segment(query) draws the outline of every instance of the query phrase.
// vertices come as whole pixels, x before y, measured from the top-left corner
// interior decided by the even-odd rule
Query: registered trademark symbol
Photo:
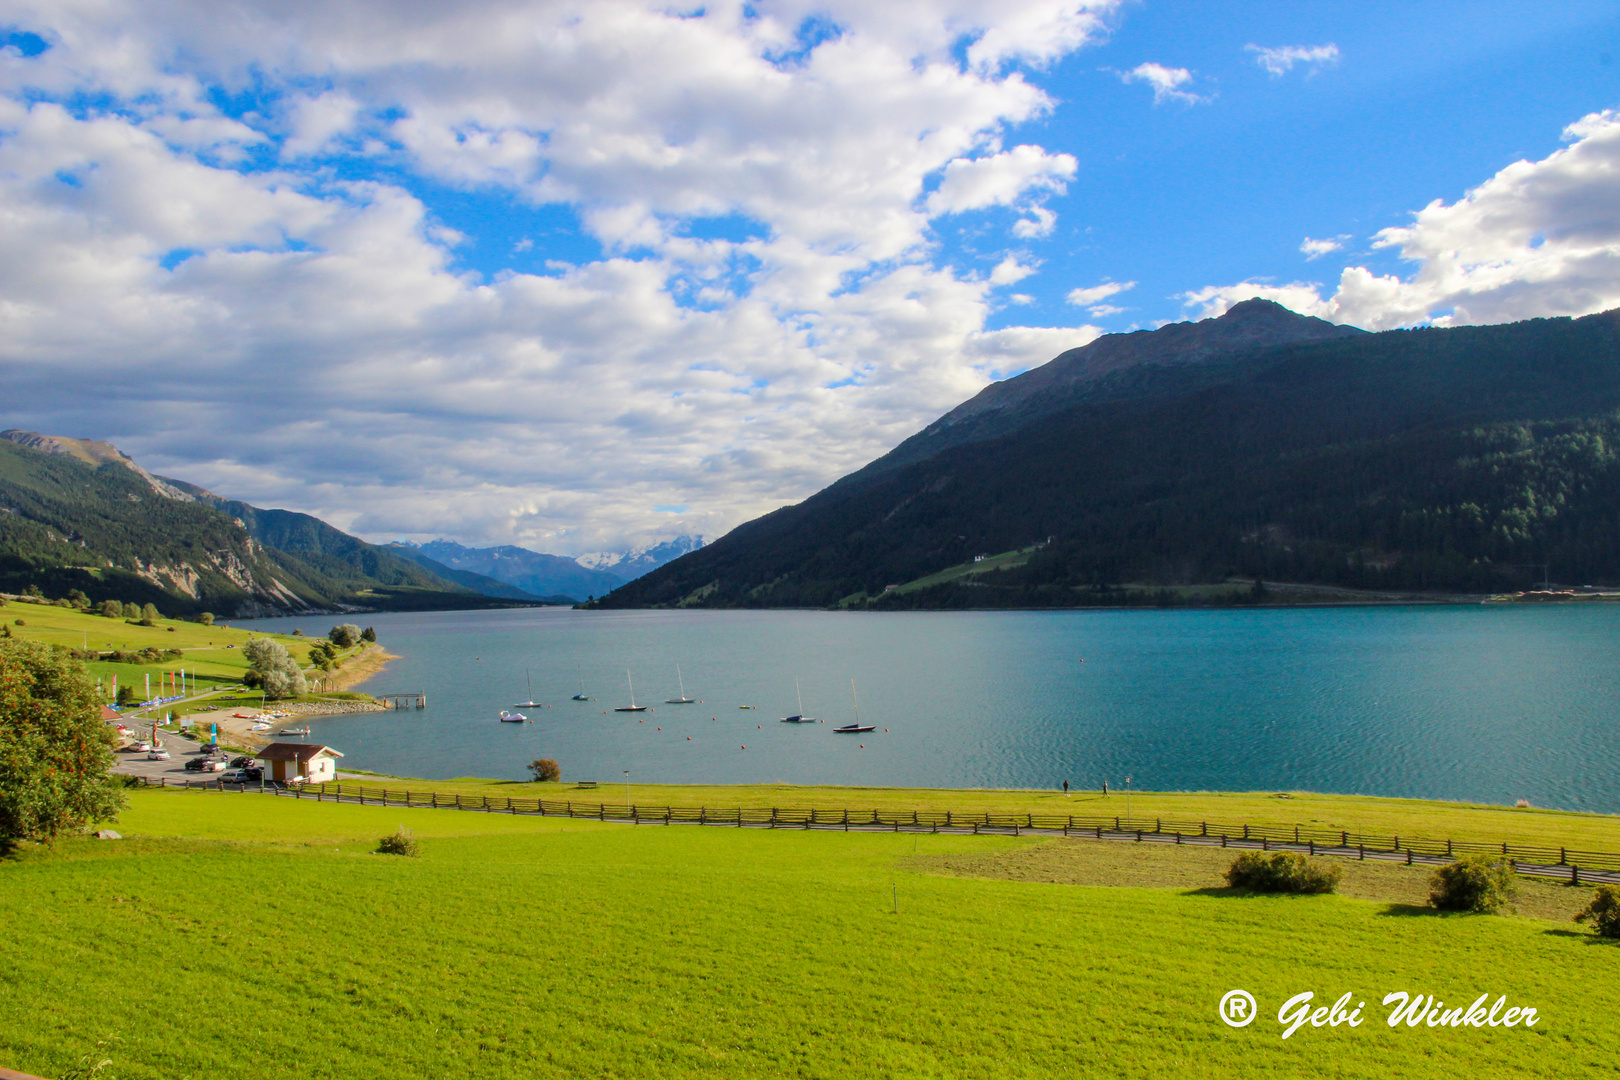
[[[1256,1004],[1254,998],[1244,990],[1230,990],[1222,997],[1219,1004],[1220,1018],[1228,1025],[1235,1028],[1245,1027],[1252,1023],[1256,1014]]]

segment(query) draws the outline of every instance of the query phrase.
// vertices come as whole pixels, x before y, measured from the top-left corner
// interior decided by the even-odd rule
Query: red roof
[[[101,707],[101,719],[104,721],[117,721],[121,719],[121,715],[118,711],[103,704]]]
[[[269,745],[256,752],[254,756],[260,760],[269,761],[294,761],[305,763],[324,752],[335,757],[343,757],[341,753],[323,745],[286,742],[269,743]]]

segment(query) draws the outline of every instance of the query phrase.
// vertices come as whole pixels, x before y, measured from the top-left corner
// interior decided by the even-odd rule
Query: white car
[[[146,756],[148,760],[160,760],[165,761],[170,760],[171,756],[169,752],[164,748],[158,747],[149,750]]]
[[[201,771],[210,772],[224,772],[228,767],[225,761],[214,760],[205,762],[202,767]]]
[[[136,753],[149,752],[152,748],[150,744],[144,741],[135,741],[129,746],[129,750]]]

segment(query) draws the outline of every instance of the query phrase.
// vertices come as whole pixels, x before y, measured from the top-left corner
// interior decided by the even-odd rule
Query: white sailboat
[[[548,706],[533,700],[532,685],[532,680],[530,669],[526,667],[526,681],[528,688],[529,700],[513,704],[513,709],[524,708],[544,708]]]
[[[692,699],[686,696],[684,690],[684,682],[682,678],[679,665],[676,664],[677,670],[678,684],[680,688],[680,696],[673,699],[666,699],[666,703],[671,704],[688,704],[695,703],[695,699]]]
[[[626,707],[615,707],[614,712],[635,712],[646,711],[648,707],[642,706],[638,706],[635,702],[633,686],[633,681],[629,669],[627,669],[627,681],[629,685],[630,697],[631,704]]]
[[[798,713],[779,719],[784,723],[816,723],[816,718],[803,715],[802,693],[799,680],[796,676],[795,681],[796,696],[798,701]]]

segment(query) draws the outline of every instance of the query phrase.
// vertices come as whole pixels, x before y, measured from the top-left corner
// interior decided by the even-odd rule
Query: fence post
[[[1299,841],[1299,827],[1297,824],[1294,828],[1294,842],[1297,844]]]
[[[1571,865],[1571,884],[1577,886],[1581,884],[1579,873],[1579,869],[1577,865]]]
[[[1243,827],[1243,839],[1247,841],[1249,838],[1249,827],[1246,823]]]
[[[1365,845],[1357,844],[1356,847],[1356,858],[1359,860],[1363,860],[1367,858],[1367,849]]]
[[[1453,854],[1453,843],[1451,839],[1447,839],[1447,856],[1452,858]]]
[[[1227,847],[1227,837],[1223,831],[1220,838],[1221,840],[1221,846],[1223,849]]]
[[[1560,849],[1560,856],[1559,865],[1564,865],[1567,860],[1567,852],[1566,848],[1562,847]]]
[[[1265,851],[1269,851],[1269,843],[1268,838],[1262,836],[1262,849]]]
[[[1314,839],[1309,842],[1309,854],[1313,856],[1316,854],[1314,843]]]
[[[1406,865],[1410,866],[1413,865],[1413,852],[1409,847],[1406,851]]]
[[[1201,822],[1201,836],[1207,837],[1207,821],[1205,822]]]

